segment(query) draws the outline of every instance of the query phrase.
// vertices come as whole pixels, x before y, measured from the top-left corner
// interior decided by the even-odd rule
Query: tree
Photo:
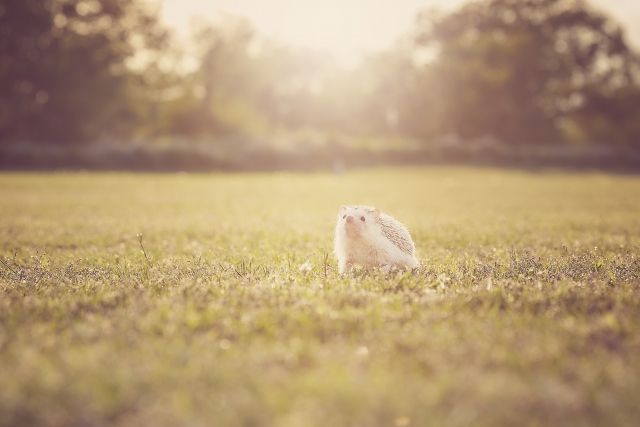
[[[166,33],[160,27],[154,13],[133,0],[3,0],[0,5],[0,90],[5,95],[0,100],[0,141],[26,140],[56,142],[83,142],[105,136],[121,136],[130,134],[140,112],[139,86],[143,79],[145,65],[151,63],[154,56],[166,42]]]
[[[444,16],[422,15],[417,24],[417,48],[436,50],[436,60],[421,69],[422,78],[428,91],[422,89],[412,100],[414,104],[427,105],[419,112],[436,118],[437,128],[418,128],[422,134],[452,132],[468,138],[491,136],[510,143],[548,142],[566,139],[568,124],[576,124],[575,118],[603,99],[611,100],[616,94],[637,85],[637,57],[626,41],[622,27],[581,0],[486,0],[467,4],[453,13]],[[413,122],[419,120],[414,113]]]
[[[258,34],[246,19],[230,16],[223,21],[202,24],[194,34],[194,45],[198,47],[198,67],[184,79],[184,90],[181,98],[175,102],[176,110],[172,127],[173,132],[193,136],[231,134],[248,134],[265,138],[265,134],[279,129],[312,128],[326,129],[338,122],[336,110],[346,104],[342,96],[338,104],[332,98],[333,93],[328,88],[330,79],[337,76],[330,74],[325,55],[281,45]],[[338,78],[334,78],[331,85],[337,85]]]

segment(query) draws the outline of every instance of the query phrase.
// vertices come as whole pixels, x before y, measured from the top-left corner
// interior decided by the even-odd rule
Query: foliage
[[[166,33],[159,27],[154,14],[135,0],[22,0],[18,1],[3,1],[0,5],[0,84],[3,95],[0,101],[0,139],[58,142],[83,142],[104,136],[115,137],[130,136],[132,128],[140,126],[139,120],[148,100],[141,88],[144,82],[141,68],[154,60],[166,43]]]
[[[0,425],[268,425],[293,426],[518,425],[634,425],[640,414],[636,399],[640,390],[640,223],[638,219],[640,180],[631,176],[436,168],[427,170],[379,170],[334,176],[323,174],[144,175],[112,174],[5,174],[0,177],[4,204],[0,217]],[[411,230],[424,266],[414,274],[357,273],[341,279],[330,254],[335,208],[349,201],[375,204],[405,222]]]
[[[200,136],[210,134],[226,135],[241,134],[265,138],[283,129],[294,132],[303,129],[314,129],[326,132],[353,131],[354,127],[352,122],[356,109],[351,100],[359,101],[356,88],[350,87],[356,82],[352,73],[337,69],[327,56],[317,52],[311,52],[279,44],[261,35],[244,19],[229,17],[224,21],[203,25],[195,31],[193,41],[198,47],[199,67],[184,79],[189,90],[185,91],[173,130],[178,135]]]
[[[427,124],[437,127],[422,132],[454,132],[468,138],[491,136],[514,143],[546,142],[578,136],[562,133],[567,127],[578,126],[584,131],[583,139],[623,143],[630,143],[639,135],[634,124],[640,117],[640,110],[629,101],[628,92],[638,92],[638,57],[627,42],[621,27],[610,18],[578,0],[487,0],[467,3],[456,12],[439,17],[424,14],[416,27],[418,46],[437,50],[437,59],[424,69],[425,86],[411,106],[425,101],[430,109],[415,109],[417,117],[434,114],[435,119]],[[584,115],[603,121],[607,131],[594,132],[587,122],[576,119]],[[620,109],[628,118],[620,118]]]
[[[467,141],[497,141],[510,146],[565,143],[604,144],[621,152],[629,148],[637,150],[640,139],[640,90],[638,53],[628,44],[623,30],[614,20],[579,0],[486,0],[470,2],[447,14],[420,14],[408,36],[387,49],[370,55],[351,68],[339,66],[329,54],[283,45],[260,34],[244,19],[230,16],[195,27],[191,50],[179,45],[158,21],[154,10],[141,0],[26,0],[0,3],[0,90],[5,94],[0,100],[0,139],[3,143],[42,142],[148,141],[157,139],[208,140],[212,146],[222,139],[256,141],[270,149],[279,148],[279,141],[300,133],[322,133],[328,147],[342,137],[404,139],[429,144],[438,139],[451,138]]]

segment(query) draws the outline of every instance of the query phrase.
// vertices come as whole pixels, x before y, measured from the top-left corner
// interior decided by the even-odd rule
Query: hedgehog
[[[374,267],[379,267],[387,271],[393,268],[406,269],[414,269],[420,266],[415,254],[415,246],[406,227],[397,220],[373,207],[359,205],[357,206],[342,206],[339,210],[335,231],[334,250],[337,259],[340,274],[346,273],[355,265],[361,265],[367,268]]]

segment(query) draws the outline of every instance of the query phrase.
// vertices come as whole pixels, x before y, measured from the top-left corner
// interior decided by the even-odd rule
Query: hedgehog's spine
[[[378,222],[381,226],[381,230],[384,236],[403,252],[409,255],[413,255],[415,248],[407,230],[401,223],[391,217],[384,215],[380,215]]]

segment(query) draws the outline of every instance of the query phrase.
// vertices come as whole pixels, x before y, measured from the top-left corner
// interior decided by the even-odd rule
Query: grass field
[[[40,425],[61,426],[460,426],[571,425],[634,426],[640,424],[640,177],[558,172],[539,173],[437,167],[429,170],[377,170],[336,176],[321,174],[153,175],[103,174],[0,174],[0,426]],[[372,203],[408,224],[424,265],[417,273],[389,275],[360,271],[341,279],[331,254],[333,226],[339,204]],[[308,261],[312,270],[299,268]]]

